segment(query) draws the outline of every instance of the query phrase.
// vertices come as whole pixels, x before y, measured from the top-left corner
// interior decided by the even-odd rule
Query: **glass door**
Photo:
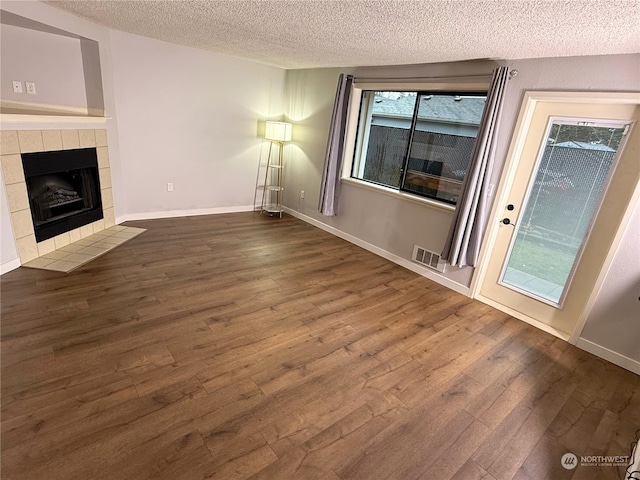
[[[637,126],[640,110],[634,99],[627,102],[585,102],[586,94],[575,102],[538,101],[527,113],[526,122],[521,125],[512,143],[513,149],[512,163],[503,176],[509,187],[499,198],[501,211],[492,235],[489,257],[484,260],[477,298],[548,331],[565,338],[571,335],[591,297],[624,215],[640,180],[640,130]]]
[[[523,214],[514,226],[515,232],[500,279],[501,284],[553,305],[561,306],[581,253],[615,166],[620,145],[629,126],[629,122],[604,122],[596,120],[575,120],[551,117],[523,205]]]

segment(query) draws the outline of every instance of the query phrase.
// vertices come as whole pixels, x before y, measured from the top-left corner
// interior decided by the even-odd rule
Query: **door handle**
[[[501,220],[501,224],[502,223],[505,225],[510,225],[515,227],[515,224],[511,222],[512,221],[508,218],[505,218]]]

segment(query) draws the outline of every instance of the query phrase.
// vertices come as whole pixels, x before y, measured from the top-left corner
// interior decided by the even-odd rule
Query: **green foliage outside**
[[[530,237],[528,238],[519,238],[515,244],[510,257],[509,266],[513,268],[558,285],[564,285],[569,275],[575,259],[575,252],[563,251],[557,249],[550,246],[543,241]]]
[[[623,136],[624,128],[593,127],[577,125],[553,124],[548,138],[553,139],[555,144],[566,142],[566,141],[591,142],[599,143],[607,146],[615,150],[617,150]]]

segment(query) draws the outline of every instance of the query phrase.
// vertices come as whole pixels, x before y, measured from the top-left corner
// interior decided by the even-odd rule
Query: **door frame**
[[[478,266],[475,270],[471,281],[470,288],[473,297],[510,315],[567,341],[575,345],[580,335],[597,298],[637,203],[640,199],[640,182],[637,182],[610,247],[606,254],[604,261],[588,300],[578,318],[570,335],[484,296],[479,292],[486,277],[488,264],[493,251],[500,224],[516,172],[537,104],[541,102],[564,103],[627,104],[640,105],[640,92],[564,92],[542,91],[526,91],[500,178],[498,182],[496,192],[479,256]]]

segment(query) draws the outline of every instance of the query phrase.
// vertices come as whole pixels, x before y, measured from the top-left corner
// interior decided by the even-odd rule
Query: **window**
[[[358,125],[357,140],[351,177],[444,202],[455,205],[461,192],[461,184],[466,174],[486,99],[485,93],[453,92],[380,91],[366,90],[362,93]]]

